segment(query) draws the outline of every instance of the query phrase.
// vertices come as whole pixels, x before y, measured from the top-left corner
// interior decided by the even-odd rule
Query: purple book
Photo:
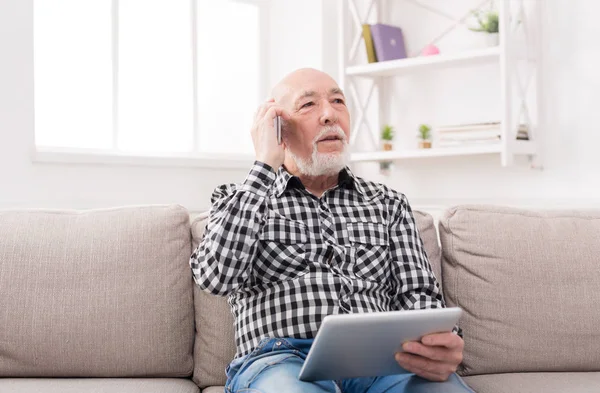
[[[405,47],[402,31],[399,27],[382,24],[375,24],[370,26],[373,43],[378,61],[384,61],[398,59],[402,59],[407,57]]]

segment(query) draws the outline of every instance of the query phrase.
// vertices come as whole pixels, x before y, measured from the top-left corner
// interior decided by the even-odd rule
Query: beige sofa
[[[187,209],[177,205],[129,207],[84,211],[6,210],[0,213],[0,393],[116,392],[223,392],[224,368],[234,353],[232,320],[225,299],[207,295],[194,287],[189,265],[190,252],[202,236],[206,213],[191,219]],[[414,211],[422,237],[449,304],[461,306],[465,312],[460,324],[465,334],[464,360],[460,372],[477,393],[574,392],[600,392],[600,211],[536,212],[497,207],[463,206],[447,210],[439,222],[439,240],[431,215]]]

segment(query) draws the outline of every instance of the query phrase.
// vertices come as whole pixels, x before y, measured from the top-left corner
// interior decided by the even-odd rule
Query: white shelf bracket
[[[530,40],[531,36],[534,32],[524,7],[524,0],[520,0],[514,17],[509,16],[510,35],[511,47],[515,47],[518,42],[524,43],[524,51],[515,51],[511,52],[512,58],[508,60],[511,65],[511,72],[514,77],[514,82],[517,89],[517,94],[515,98],[518,103],[518,108],[513,121],[509,124],[511,132],[510,138],[515,139],[521,123],[522,116],[528,131],[530,140],[535,140],[534,127],[531,116],[531,109],[528,103],[528,94],[531,90],[532,83],[535,75],[539,72],[539,65],[534,57],[531,56]],[[523,71],[524,75],[520,75],[519,64],[524,64]],[[538,104],[536,99],[535,105]]]
[[[361,18],[359,14],[354,0],[349,0],[349,10],[352,16],[355,26],[356,31],[351,48],[349,57],[349,61],[353,61],[356,57],[359,49],[362,38],[362,27],[363,23],[367,23],[370,16],[374,7],[376,0],[370,0],[370,2],[364,18]]]
[[[362,124],[369,131],[368,134],[374,147],[378,146],[376,140],[374,139],[372,129],[366,116],[365,115],[369,105],[375,86],[375,82],[373,81],[370,82],[369,90],[366,99],[364,103],[361,103],[358,97],[357,91],[353,81],[351,79],[350,82],[349,89],[353,99],[357,106],[356,110],[359,112],[356,124],[354,126],[350,138],[350,145],[353,146],[356,140],[357,136],[361,129]]]

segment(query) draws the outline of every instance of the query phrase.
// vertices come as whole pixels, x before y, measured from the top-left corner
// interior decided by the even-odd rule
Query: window
[[[253,153],[249,131],[254,111],[265,94],[261,50],[261,30],[263,14],[259,3],[227,1],[200,0],[35,0],[34,15],[35,137],[36,146],[138,154]]]

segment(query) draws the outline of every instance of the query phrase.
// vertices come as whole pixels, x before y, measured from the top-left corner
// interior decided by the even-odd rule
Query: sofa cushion
[[[213,386],[202,390],[202,393],[224,393],[225,391],[225,390],[224,386]]]
[[[555,373],[518,373],[500,374],[482,375],[463,377],[464,381],[474,390],[478,393],[590,393],[597,393],[600,389],[600,372],[557,372]]]
[[[194,348],[194,370],[193,379],[202,388],[215,385],[224,385],[226,381],[225,368],[235,355],[235,340],[234,321],[229,309],[226,298],[214,296],[206,293],[195,286],[194,293],[196,324],[196,338]],[[441,253],[436,230],[431,215],[418,211],[413,212],[418,229],[436,276],[439,277]],[[196,248],[203,236],[208,217],[208,212],[204,212],[193,218],[192,225],[193,247]]]
[[[460,323],[465,335],[464,360],[460,371],[462,375],[521,372],[564,371],[600,371],[600,314],[597,310],[600,303],[600,211],[535,211],[493,206],[461,206],[447,210],[440,221],[440,235],[443,253],[443,275],[445,294],[449,304],[462,307],[465,312]]]
[[[81,379],[71,378],[67,379],[49,378],[6,378],[0,380],[0,392],[5,393],[37,393],[41,392],[48,393],[138,393],[199,393],[200,389],[190,379],[160,378],[86,378]]]
[[[189,266],[191,247],[189,213],[181,206],[144,206],[81,211],[31,210],[0,211],[0,346],[0,377],[85,377],[190,376],[193,368],[192,354],[194,334],[193,281]]]

